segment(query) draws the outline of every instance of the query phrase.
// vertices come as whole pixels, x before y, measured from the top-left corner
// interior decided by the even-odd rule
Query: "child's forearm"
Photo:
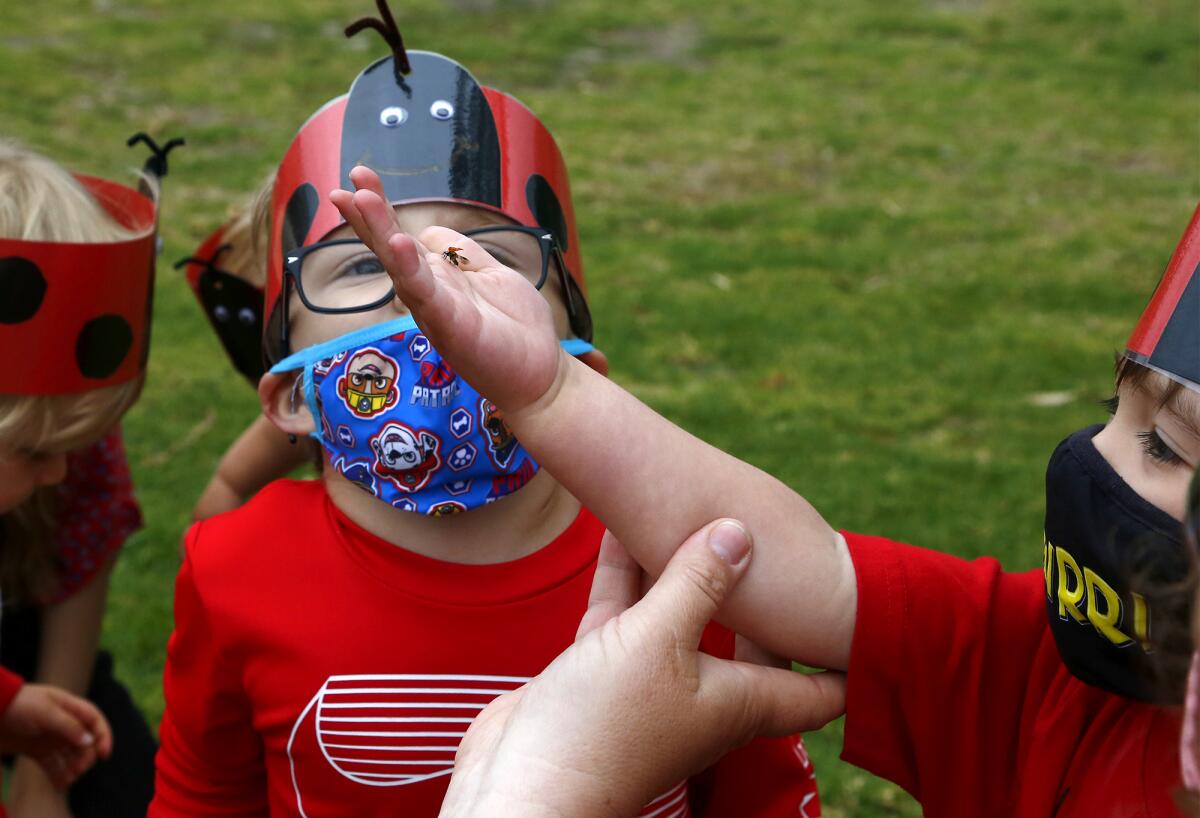
[[[193,510],[193,519],[201,520],[236,508],[268,483],[285,475],[304,462],[308,447],[289,443],[287,436],[261,414],[238,438],[225,453],[207,487]]]
[[[660,416],[612,382],[564,354],[556,388],[534,404],[510,415],[507,420],[518,438],[543,466],[599,517],[643,566],[657,574],[684,539],[716,517],[731,516],[746,523],[755,541],[755,557],[752,566],[722,610],[721,621],[765,647],[808,664],[839,669],[847,667],[857,599],[854,569],[842,540],[804,499],[773,477],[697,439]]]

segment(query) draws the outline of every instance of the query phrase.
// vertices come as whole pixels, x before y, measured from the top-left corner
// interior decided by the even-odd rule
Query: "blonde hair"
[[[227,224],[223,233],[221,243],[231,245],[229,250],[220,260],[219,267],[257,287],[265,287],[267,271],[267,258],[270,234],[269,227],[269,211],[275,180],[273,171],[264,181],[260,187],[237,211]]]
[[[69,172],[48,158],[15,143],[0,138],[0,237],[37,241],[101,243],[126,240],[137,235],[116,222]],[[94,442],[111,430],[140,394],[144,378],[140,376],[129,382],[74,394],[46,395],[0,395],[0,447],[52,455],[79,449]],[[47,543],[53,522],[52,492],[42,491],[3,519],[6,543],[0,549],[0,586],[6,596],[29,600],[46,591],[52,577],[51,557]]]

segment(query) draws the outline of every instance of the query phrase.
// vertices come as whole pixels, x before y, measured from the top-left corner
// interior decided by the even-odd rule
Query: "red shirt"
[[[459,740],[474,716],[490,700],[535,675],[572,642],[589,593],[603,527],[586,509],[555,541],[523,559],[494,565],[465,565],[429,559],[376,538],[340,514],[319,482],[277,481],[239,510],[195,525],[187,535],[187,555],[176,584],[176,629],[169,642],[164,688],[166,701],[152,818],[175,816],[437,816]],[[662,818],[681,816],[811,816],[819,814],[813,773],[797,737],[755,742],[703,776],[665,794],[646,811]],[[719,632],[720,654],[732,652],[732,634]]]
[[[79,591],[92,577],[112,560],[128,537],[142,527],[142,516],[135,498],[120,431],[118,426],[95,444],[67,455],[67,476],[56,488],[55,526],[51,536],[57,584],[51,597],[43,601],[50,603],[61,601]]]
[[[848,677],[844,759],[901,785],[923,805],[925,817],[1002,816],[1073,818],[1176,818],[1172,794],[1181,784],[1178,752],[1179,712],[1121,698],[1075,679],[1062,663],[1046,619],[1043,572],[1008,574],[990,557],[972,562],[875,537],[845,534],[858,576],[858,609]]]

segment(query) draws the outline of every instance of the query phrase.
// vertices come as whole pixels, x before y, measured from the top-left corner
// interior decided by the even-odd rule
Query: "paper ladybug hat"
[[[143,372],[148,354],[156,241],[157,204],[151,191],[144,183],[139,190],[93,176],[74,176],[116,222],[135,235],[126,241],[95,243],[70,243],[0,238],[0,348],[6,352],[6,364],[0,371],[0,394],[33,395],[75,393],[130,381]],[[146,142],[154,152],[143,169],[149,176],[166,176],[166,154],[183,140],[173,140],[160,148],[142,133],[128,143]]]
[[[550,132],[530,110],[509,94],[481,86],[465,67],[441,54],[406,50],[383,0],[377,0],[382,20],[362,20],[347,29],[348,36],[368,27],[382,33],[394,54],[369,65],[355,80],[348,94],[328,102],[302,126],[279,166],[272,202],[272,231],[265,304],[269,332],[278,331],[273,315],[283,287],[284,257],[297,248],[312,244],[343,223],[339,212],[328,200],[328,192],[337,188],[355,190],[347,174],[360,163],[378,172],[389,202],[440,201],[464,202],[500,213],[522,225],[543,228],[555,237],[568,269],[568,304],[576,334],[590,341],[590,322],[583,290],[582,264],[565,163]]]
[[[221,259],[234,248],[224,240],[227,224],[216,231],[196,250],[195,254],[176,263],[175,268],[184,267],[188,281],[213,329],[236,370],[256,385],[264,372],[262,346],[264,291],[221,267]]]
[[[1127,343],[1126,355],[1129,359],[1153,369],[1194,390],[1200,391],[1200,272],[1200,206],[1198,206],[1151,299]]]

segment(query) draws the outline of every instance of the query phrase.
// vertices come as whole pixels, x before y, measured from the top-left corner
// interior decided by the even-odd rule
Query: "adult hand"
[[[98,709],[90,702],[54,686],[30,683],[22,686],[0,719],[0,746],[5,752],[23,755],[38,763],[52,784],[59,789],[65,788],[92,765],[97,757],[106,758],[111,754],[112,740],[110,727]]]
[[[637,602],[641,570],[609,534],[604,538],[589,605],[575,643],[529,684],[492,702],[477,718],[462,741],[441,818],[569,816],[627,818],[682,779],[706,767],[729,750],[763,734],[784,735],[818,728],[844,711],[844,676],[833,673],[811,675],[711,657],[697,651],[701,633],[750,563],[751,541],[741,524],[726,519],[709,524],[686,540],[644,598]]]
[[[561,352],[549,304],[523,276],[497,261],[473,240],[445,227],[430,227],[421,232],[418,241],[400,230],[377,173],[361,165],[349,173],[357,192],[331,191],[330,200],[385,267],[399,296],[439,353],[469,382],[506,412],[521,410],[546,395],[561,378],[566,358]],[[465,260],[454,265],[441,254],[449,247],[459,248]]]

